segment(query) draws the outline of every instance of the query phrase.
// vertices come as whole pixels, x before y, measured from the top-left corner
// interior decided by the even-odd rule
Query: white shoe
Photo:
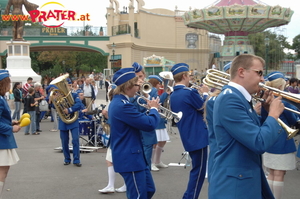
[[[114,187],[105,187],[104,189],[98,190],[100,193],[106,194],[110,193],[114,193],[115,191]]]
[[[165,164],[161,162],[157,164],[154,165],[158,168],[168,168],[168,165]]]
[[[151,171],[159,171],[159,169],[153,164],[151,164]]]
[[[126,186],[125,183],[122,187],[115,189],[116,192],[121,193],[126,192]]]

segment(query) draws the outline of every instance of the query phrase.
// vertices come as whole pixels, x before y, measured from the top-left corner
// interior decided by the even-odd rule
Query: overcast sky
[[[89,13],[91,21],[89,22],[85,22],[85,25],[102,26],[106,26],[106,18],[105,20],[106,8],[109,6],[110,2],[109,0],[53,0],[29,0],[30,2],[38,4],[41,7],[44,3],[51,2],[57,2],[62,4],[66,9],[74,11],[79,14],[84,14]],[[300,18],[300,6],[298,6],[297,0],[265,0],[261,2],[271,6],[279,5],[283,7],[291,8],[294,12],[291,22],[289,24],[276,29],[270,29],[278,34],[280,33],[289,38],[287,39],[291,42],[294,37],[300,34],[299,22]],[[213,4],[216,0],[210,0],[206,1],[196,0],[144,0],[145,3],[144,8],[150,9],[157,8],[163,8],[171,10],[175,10],[175,6],[177,6],[178,10],[187,11],[190,7],[193,9],[201,9]],[[130,0],[118,0],[120,5],[119,10],[122,11],[124,6],[128,7]],[[69,22],[64,24],[68,26],[83,26],[83,22]],[[138,2],[134,1],[135,7],[137,7],[137,3]]]

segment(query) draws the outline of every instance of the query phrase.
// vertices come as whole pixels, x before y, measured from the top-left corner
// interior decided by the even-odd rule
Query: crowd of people
[[[66,76],[66,81],[74,102],[71,107],[60,108],[56,103],[59,88],[54,85],[36,83],[32,84],[33,79],[29,78],[23,86],[19,83],[15,83],[13,89],[15,104],[15,110],[12,115],[3,97],[10,87],[5,86],[0,98],[1,117],[3,121],[0,125],[0,136],[9,135],[11,145],[1,145],[0,152],[0,197],[9,166],[16,164],[19,159],[14,149],[17,147],[12,133],[19,131],[20,127],[15,120],[20,120],[21,104],[24,103],[24,112],[29,113],[31,117],[31,124],[25,128],[25,135],[39,135],[42,131],[39,124],[44,115],[39,109],[39,105],[44,99],[48,102],[54,123],[52,131],[60,130],[60,135],[64,158],[63,165],[73,164],[78,167],[83,166],[80,160],[79,141],[79,120],[91,120],[91,116],[87,113],[94,109],[93,105],[98,91],[104,84],[107,92],[107,105],[101,114],[108,119],[110,127],[110,138],[106,156],[108,175],[108,184],[104,189],[98,189],[100,193],[126,192],[127,198],[152,198],[156,190],[155,185],[151,172],[156,172],[169,166],[161,161],[165,145],[170,138],[166,124],[173,122],[170,118],[166,118],[165,108],[175,113],[182,113],[182,117],[176,123],[185,152],[191,159],[191,168],[186,189],[181,198],[192,199],[198,198],[204,181],[207,176],[209,185],[208,194],[210,199],[231,198],[281,199],[284,188],[284,176],[287,171],[295,169],[297,148],[293,139],[289,139],[285,128],[278,120],[282,121],[289,127],[296,126],[300,115],[284,109],[287,107],[297,111],[296,107],[275,96],[275,92],[266,89],[258,98],[256,94],[261,90],[260,83],[278,90],[292,93],[298,89],[293,78],[288,81],[279,70],[263,76],[263,69],[265,62],[262,58],[254,55],[245,54],[235,57],[231,62],[224,66],[224,73],[228,73],[228,82],[221,90],[208,87],[195,80],[199,75],[205,77],[205,72],[190,69],[189,65],[185,63],[177,63],[169,70],[174,78],[165,85],[166,79],[157,75],[151,75],[147,77],[143,66],[135,62],[129,67],[118,70],[111,79],[102,77],[97,79],[97,74],[92,73],[86,78],[72,80]],[[116,190],[114,185],[116,172],[124,178],[124,185]],[[6,85],[9,78],[4,70],[3,75],[0,71],[0,85]],[[69,149],[69,133],[72,137],[73,157],[71,157]],[[72,119],[64,119],[62,114]],[[298,148],[298,158],[300,153]]]

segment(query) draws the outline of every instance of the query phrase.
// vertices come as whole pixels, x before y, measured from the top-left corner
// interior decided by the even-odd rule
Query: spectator
[[[26,105],[27,112],[30,116],[30,117],[31,122],[30,125],[26,126],[25,131],[25,135],[29,135],[29,131],[31,127],[31,131],[32,135],[38,135],[41,133],[36,132],[36,106],[38,106],[38,102],[34,100],[34,96],[35,92],[34,88],[30,87],[28,90],[28,94],[25,101],[24,108]]]
[[[42,130],[40,128],[40,117],[41,113],[39,107],[39,103],[45,98],[40,91],[41,87],[41,84],[37,82],[34,85],[34,89],[35,91],[34,96],[34,100],[38,102],[37,106],[36,107],[35,114],[36,112],[36,132],[42,132]]]
[[[84,84],[83,89],[84,95],[86,102],[87,105],[88,111],[91,111],[92,109],[92,107],[88,105],[93,102],[92,101],[96,99],[94,88],[91,84],[91,79],[89,78],[87,78]]]
[[[18,82],[17,81],[14,85],[13,90],[14,99],[15,107],[15,111],[14,111],[12,119],[15,120],[15,119],[18,120],[20,119],[20,113],[22,98],[21,84]]]
[[[108,78],[107,76],[105,81],[106,95],[106,102],[108,102],[108,89],[111,83],[110,82],[109,76]]]
[[[33,81],[32,77],[28,77],[27,81],[22,87],[23,100],[25,97],[26,99],[26,97],[28,93],[28,89],[33,86],[31,85],[32,83],[32,79]],[[27,111],[25,106],[24,104],[24,108],[23,113],[27,113]]]
[[[72,92],[76,93],[78,89],[80,89],[78,85],[78,81],[80,80],[74,80],[72,84]]]
[[[94,80],[94,72],[91,72],[91,74],[89,76],[90,79]]]
[[[298,79],[296,78],[291,78],[289,81],[290,84],[288,88],[287,87],[288,92],[292,93],[299,94],[298,81]]]
[[[97,74],[94,76],[95,84],[95,85],[97,88],[98,89],[100,85],[98,84],[100,84],[99,79],[99,74]]]
[[[103,73],[100,72],[99,75],[99,81],[100,89],[102,89],[104,76]]]

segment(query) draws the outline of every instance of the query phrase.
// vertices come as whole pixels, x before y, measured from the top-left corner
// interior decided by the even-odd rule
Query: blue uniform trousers
[[[73,153],[73,164],[81,163],[80,162],[80,157],[79,140],[79,129],[80,128],[76,127],[72,129],[70,129],[72,137]],[[71,160],[69,148],[69,130],[60,130],[60,136],[62,144],[63,152],[65,158],[64,162],[71,162]]]
[[[128,172],[120,172],[120,174],[124,179],[127,189],[126,193],[128,199],[151,199],[155,192],[155,187],[154,182],[149,168],[148,166],[145,170]]]
[[[151,161],[153,149],[153,144],[149,144],[147,145],[143,145],[144,153],[147,165],[149,165],[151,168]]]
[[[183,196],[183,199],[198,199],[205,177],[206,172],[207,152],[207,147],[194,151],[190,151],[189,154],[191,158],[192,164],[192,170],[190,171],[190,175],[188,184],[187,189]]]

